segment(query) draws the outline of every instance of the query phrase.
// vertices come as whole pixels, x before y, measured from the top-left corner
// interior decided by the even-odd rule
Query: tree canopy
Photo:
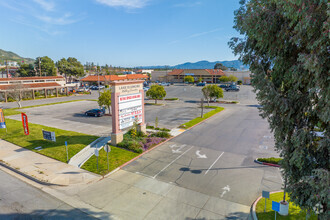
[[[219,87],[216,85],[206,85],[208,86],[203,87],[202,91],[203,95],[207,101],[209,106],[209,102],[212,100],[210,99],[216,98],[214,99],[222,98],[223,96],[223,90]]]
[[[83,76],[84,74],[84,70],[83,65],[75,58],[71,57],[67,58],[68,59],[63,58],[57,62],[57,66],[60,73],[65,75],[66,80],[67,80],[67,76],[77,76],[75,77]]]
[[[237,82],[238,78],[237,77],[233,75],[229,75],[228,77],[228,81],[233,82]]]
[[[30,77],[35,76],[36,72],[35,74],[34,66],[31,64],[22,64],[18,70],[19,76],[22,77]]]
[[[184,82],[193,83],[194,83],[194,77],[192,76],[185,76],[184,78]]]
[[[146,95],[150,98],[155,100],[155,104],[157,104],[157,100],[159,99],[163,99],[166,95],[166,92],[163,86],[157,85],[152,85],[148,91],[147,90]]]
[[[56,76],[56,70],[54,61],[50,58],[46,56],[42,57],[37,57],[35,61],[34,65],[36,69],[36,75],[39,76],[40,76],[39,61],[40,59],[41,75],[42,76]]]
[[[111,90],[106,90],[103,92],[101,92],[99,99],[98,97],[98,102],[99,106],[106,106],[109,111],[109,114],[111,114]]]
[[[221,63],[216,63],[214,67],[214,69],[219,69],[224,70],[222,71],[229,69]]]
[[[228,82],[231,80],[226,76],[222,76],[218,79],[222,82]]]
[[[267,118],[275,137],[275,147],[283,158],[282,162],[283,174],[291,200],[302,208],[310,211],[317,207],[320,219],[329,219],[329,157],[330,143],[329,139],[330,101],[329,69],[330,65],[329,54],[329,10],[328,1],[324,0],[299,1],[289,0],[251,0],[241,2],[241,6],[235,13],[235,27],[244,38],[233,38],[229,43],[235,54],[239,54],[244,64],[249,64],[252,74],[252,82],[261,106],[261,116]]]

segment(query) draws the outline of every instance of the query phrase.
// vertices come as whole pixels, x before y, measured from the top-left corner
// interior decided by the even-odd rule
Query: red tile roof
[[[0,81],[14,81],[19,80],[17,81],[24,80],[37,80],[52,79],[63,79],[64,81],[64,77],[60,76],[47,76],[45,77],[23,77],[7,78],[0,78]]]
[[[97,82],[98,80],[102,82],[106,81],[104,80],[111,82],[111,81],[126,80],[144,79],[148,78],[149,77],[143,74],[129,74],[127,75],[114,75],[96,76],[95,75],[93,76],[91,75],[84,78],[80,81],[87,82]]]
[[[182,69],[175,69],[171,72],[167,74],[170,75],[178,75],[182,74],[184,70]]]
[[[61,87],[61,85],[55,82],[52,82],[48,83],[40,83],[24,84],[19,84],[22,85],[22,89],[40,88],[49,87]],[[11,90],[15,88],[15,84],[10,84],[6,85],[0,85],[0,90]]]
[[[204,69],[212,75],[219,75],[224,76],[225,75],[224,72],[220,69]]]

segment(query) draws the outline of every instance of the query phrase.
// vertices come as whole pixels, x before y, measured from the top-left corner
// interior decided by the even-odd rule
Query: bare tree
[[[8,95],[14,100],[16,101],[20,109],[22,107],[21,105],[22,97],[23,99],[22,94],[23,89],[24,91],[24,85],[21,83],[17,83],[12,85],[9,87],[9,90],[11,90]]]

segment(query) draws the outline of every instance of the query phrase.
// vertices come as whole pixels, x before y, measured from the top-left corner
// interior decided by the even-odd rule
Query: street
[[[0,187],[0,220],[10,220],[23,219],[25,220],[40,219],[96,219],[81,211],[83,210],[76,209],[69,205],[63,202],[20,180],[0,170],[0,178],[1,182]]]

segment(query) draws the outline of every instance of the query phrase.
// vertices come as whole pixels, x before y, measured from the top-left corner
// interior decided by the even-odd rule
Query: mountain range
[[[165,65],[147,66],[140,66],[135,68],[146,69],[213,69],[216,63],[221,63],[225,66],[229,68],[230,67],[236,68],[238,70],[248,70],[250,66],[244,65],[241,61],[237,60],[227,61],[219,61],[211,62],[204,60],[203,61],[199,61],[194,63],[190,62],[185,63],[172,66]],[[34,63],[35,60],[31,58],[24,58],[11,51],[7,51],[0,49],[0,63],[4,64],[5,60],[11,61],[15,61],[21,64],[22,60],[26,63],[31,64],[29,63]]]
[[[249,68],[249,66],[245,65],[240,61],[239,60],[225,61],[219,61],[211,62],[203,60],[204,61],[199,61],[194,63],[188,62],[185,63],[172,66],[165,66],[167,65],[160,66],[162,65],[156,66],[140,66],[136,68],[147,69],[213,69],[216,63],[221,63],[228,68],[231,67],[235,68],[239,70],[248,70]]]
[[[26,63],[30,64],[34,63],[35,60],[31,58],[24,58],[20,56],[13,52],[9,51],[7,51],[0,49],[0,63],[3,64],[7,61],[5,60],[11,61],[15,61],[19,63],[21,63],[23,60],[25,64]]]

